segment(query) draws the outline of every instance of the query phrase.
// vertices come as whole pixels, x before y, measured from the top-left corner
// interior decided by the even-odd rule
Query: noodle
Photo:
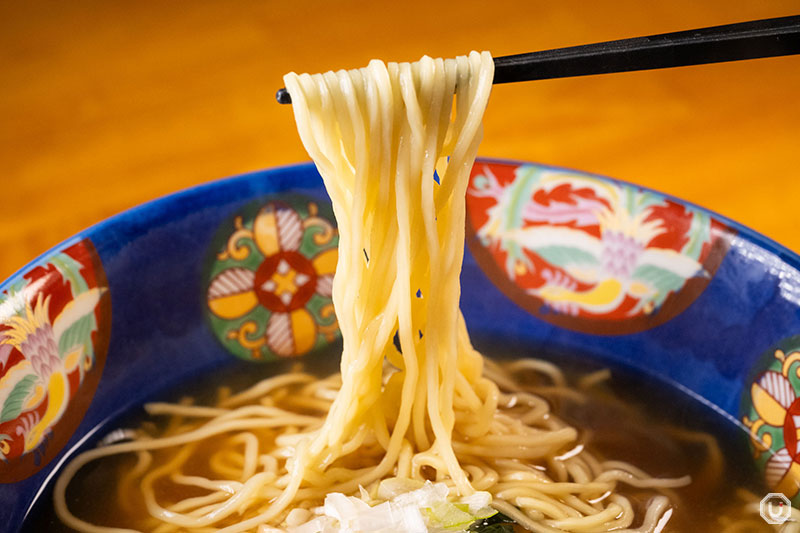
[[[373,62],[359,70],[285,76],[300,136],[323,178],[340,229],[339,256],[332,296],[344,342],[339,376],[320,379],[297,371],[265,380],[234,396],[227,390],[216,407],[156,403],[146,406],[150,415],[186,419],[159,437],[142,432],[131,441],[112,444],[82,453],[65,468],[53,491],[57,515],[69,526],[88,533],[128,532],[133,530],[92,525],[72,515],[64,497],[71,478],[83,465],[98,458],[125,453],[139,453],[138,465],[124,482],[137,478],[156,531],[280,532],[312,515],[300,511],[320,506],[328,493],[358,494],[375,504],[379,481],[393,477],[442,482],[462,497],[482,490],[492,493],[494,507],[533,532],[655,531],[672,510],[667,496],[652,497],[643,517],[636,517],[632,503],[618,491],[621,484],[661,491],[688,483],[688,479],[655,479],[626,463],[600,461],[582,447],[577,430],[554,416],[547,401],[513,377],[522,371],[544,378],[539,392],[583,400],[580,392],[567,388],[561,371],[552,364],[534,360],[517,361],[505,367],[485,360],[472,346],[458,305],[465,222],[465,188],[482,134],[481,122],[492,84],[494,62],[487,52],[445,60],[425,57],[413,64]],[[200,495],[169,504],[157,501],[157,483],[187,486]],[[194,453],[205,446],[213,451],[206,463],[216,479],[183,472]],[[147,454],[171,451],[157,462]],[[606,376],[599,374],[586,380],[586,387]],[[397,333],[402,351],[393,345]]]
[[[70,477],[86,463],[100,457],[146,449],[154,453],[172,447],[179,452],[148,470],[141,485],[150,513],[164,524],[199,532],[208,524],[231,527],[235,512],[254,519],[256,511],[271,499],[279,497],[289,484],[286,466],[291,449],[304,439],[303,427],[320,427],[323,419],[300,414],[307,399],[327,389],[328,379],[307,384],[298,371],[290,374],[298,379],[281,381],[277,387],[271,377],[241,393],[239,397],[251,399],[235,408],[219,408],[218,415],[210,417],[206,408],[187,405],[153,403],[146,406],[148,412],[171,417],[171,430],[157,439],[143,434],[131,442],[119,442],[85,452],[68,465],[58,482],[57,492],[62,496]],[[493,492],[495,507],[533,531],[594,531],[598,522],[606,529],[626,527],[634,520],[632,509],[622,497],[610,499],[620,483],[646,487],[667,487],[681,485],[685,480],[653,479],[629,464],[617,462],[600,462],[578,444],[574,429],[563,425],[547,407],[532,424],[520,425],[519,420],[541,409],[539,403],[524,400],[532,395],[522,390],[509,396],[520,399],[513,408],[498,408],[496,415],[505,437],[517,438],[508,453],[517,457],[505,458],[497,453],[497,435],[484,435],[485,449],[456,453],[473,489]],[[293,508],[313,508],[329,490],[344,490],[352,473],[372,471],[369,467],[351,469],[333,466],[323,476],[311,474],[297,493]],[[425,480],[425,467],[442,470],[445,463],[434,454],[416,452],[406,439],[398,457],[396,476]],[[197,448],[210,444],[222,433],[231,434],[209,458],[209,470],[227,478],[220,479],[184,474],[182,468]],[[157,503],[153,485],[166,481],[176,484],[189,485],[208,491],[204,496],[185,499],[171,506]],[[64,502],[56,501],[60,517],[74,529],[93,532],[130,531],[89,525],[70,515]],[[541,456],[550,468],[543,472],[538,462],[523,461],[521,457],[537,447],[545,448]],[[666,508],[667,498],[653,500],[644,522],[656,524],[653,508]],[[568,444],[544,445],[563,429],[570,431]],[[378,463],[385,448],[371,442],[362,452],[372,449],[371,460]],[[258,427],[273,427],[273,439],[254,438]],[[339,448],[345,454],[355,441],[365,446],[367,438],[364,432]],[[513,382],[509,369],[493,365],[501,380]],[[277,397],[279,406],[262,406],[262,399]],[[128,476],[143,476],[142,468],[138,466]],[[173,422],[181,416],[192,420],[187,424]],[[559,430],[545,429],[554,422],[563,427]],[[258,472],[251,476],[254,453]],[[545,450],[557,450],[565,453],[548,455]],[[247,442],[259,451],[248,452]],[[622,514],[610,523],[607,517]],[[254,391],[270,391],[258,397]],[[456,439],[454,446],[467,445]],[[541,377],[552,379],[551,371]],[[588,518],[585,522],[566,520]],[[195,447],[180,447],[187,442]],[[158,531],[176,531],[169,527]],[[521,430],[528,436],[519,438]]]

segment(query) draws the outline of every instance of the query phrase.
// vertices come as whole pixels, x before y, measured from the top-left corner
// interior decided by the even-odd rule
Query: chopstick
[[[656,35],[611,41],[494,58],[495,68],[493,84],[571,77],[665,68],[800,54],[800,15],[795,15]],[[291,104],[291,97],[284,87],[276,92],[276,100],[282,104]]]

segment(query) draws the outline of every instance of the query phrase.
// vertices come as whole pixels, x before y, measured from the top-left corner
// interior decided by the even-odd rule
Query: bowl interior
[[[313,164],[305,164],[254,173],[187,190],[125,212],[89,229],[38,258],[0,286],[0,500],[0,518],[15,531],[58,468],[79,447],[98,438],[113,420],[150,397],[232,363],[263,365],[322,351],[334,363],[338,335],[330,295],[338,238],[330,204]],[[587,173],[527,163],[479,159],[473,170],[467,194],[467,243],[462,274],[462,311],[475,340],[502,339],[509,350],[526,354],[573,354],[627,370],[688,394],[752,433],[755,441],[768,434],[777,448],[784,443],[785,422],[800,408],[800,366],[800,258],[762,236],[706,210],[649,190]],[[762,469],[775,449],[754,459]],[[779,412],[770,409],[768,398],[778,399]]]

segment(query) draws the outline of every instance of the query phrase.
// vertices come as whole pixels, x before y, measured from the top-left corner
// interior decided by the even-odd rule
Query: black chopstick
[[[665,68],[800,54],[800,15],[768,19],[591,44],[494,58],[495,70],[493,84],[504,83]],[[291,98],[285,87],[277,90],[276,99],[281,104],[291,104]]]

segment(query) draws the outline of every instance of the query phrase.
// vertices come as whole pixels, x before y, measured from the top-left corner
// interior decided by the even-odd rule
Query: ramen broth
[[[693,482],[686,487],[668,490],[675,509],[662,532],[720,532],[727,521],[747,519],[749,528],[738,531],[774,531],[757,516],[743,516],[743,488],[759,500],[767,491],[759,482],[747,448],[747,436],[741,429],[712,410],[687,396],[642,376],[618,369],[602,373],[603,368],[585,359],[551,353],[546,359],[556,362],[566,375],[569,389],[555,387],[540,375],[522,374],[517,382],[549,401],[555,413],[580,430],[582,444],[603,460],[626,461],[655,477],[677,478],[689,474]],[[147,514],[139,489],[125,482],[125,474],[136,465],[136,455],[126,454],[92,462],[80,470],[69,486],[67,494],[68,505],[75,515],[99,525],[148,530]],[[159,399],[212,406],[218,399],[221,387],[237,392],[263,379],[268,372],[280,373],[296,363],[281,362],[269,367],[256,367],[242,363],[211,373],[193,384],[170,391]],[[138,409],[97,432],[103,436],[115,431],[118,438],[123,435],[118,428],[141,427],[154,436],[164,432],[167,426],[184,423],[173,417],[147,417]],[[72,531],[60,523],[52,509],[51,494],[49,488],[40,497],[25,523],[23,533]],[[233,445],[221,434],[212,444],[195,449],[184,470],[193,474],[214,476],[207,467],[210,458],[218,449]],[[154,492],[162,504],[202,495],[203,491],[193,487],[156,483]],[[339,346],[305,358],[304,363],[324,376],[335,371]],[[637,527],[654,489],[638,489],[622,484],[618,490],[631,499],[638,517],[631,527]],[[154,464],[169,462],[182,448],[158,451],[154,455]],[[717,443],[722,453],[716,457],[713,448]],[[524,353],[515,349],[506,349],[503,353]],[[486,349],[477,341],[476,348]]]

